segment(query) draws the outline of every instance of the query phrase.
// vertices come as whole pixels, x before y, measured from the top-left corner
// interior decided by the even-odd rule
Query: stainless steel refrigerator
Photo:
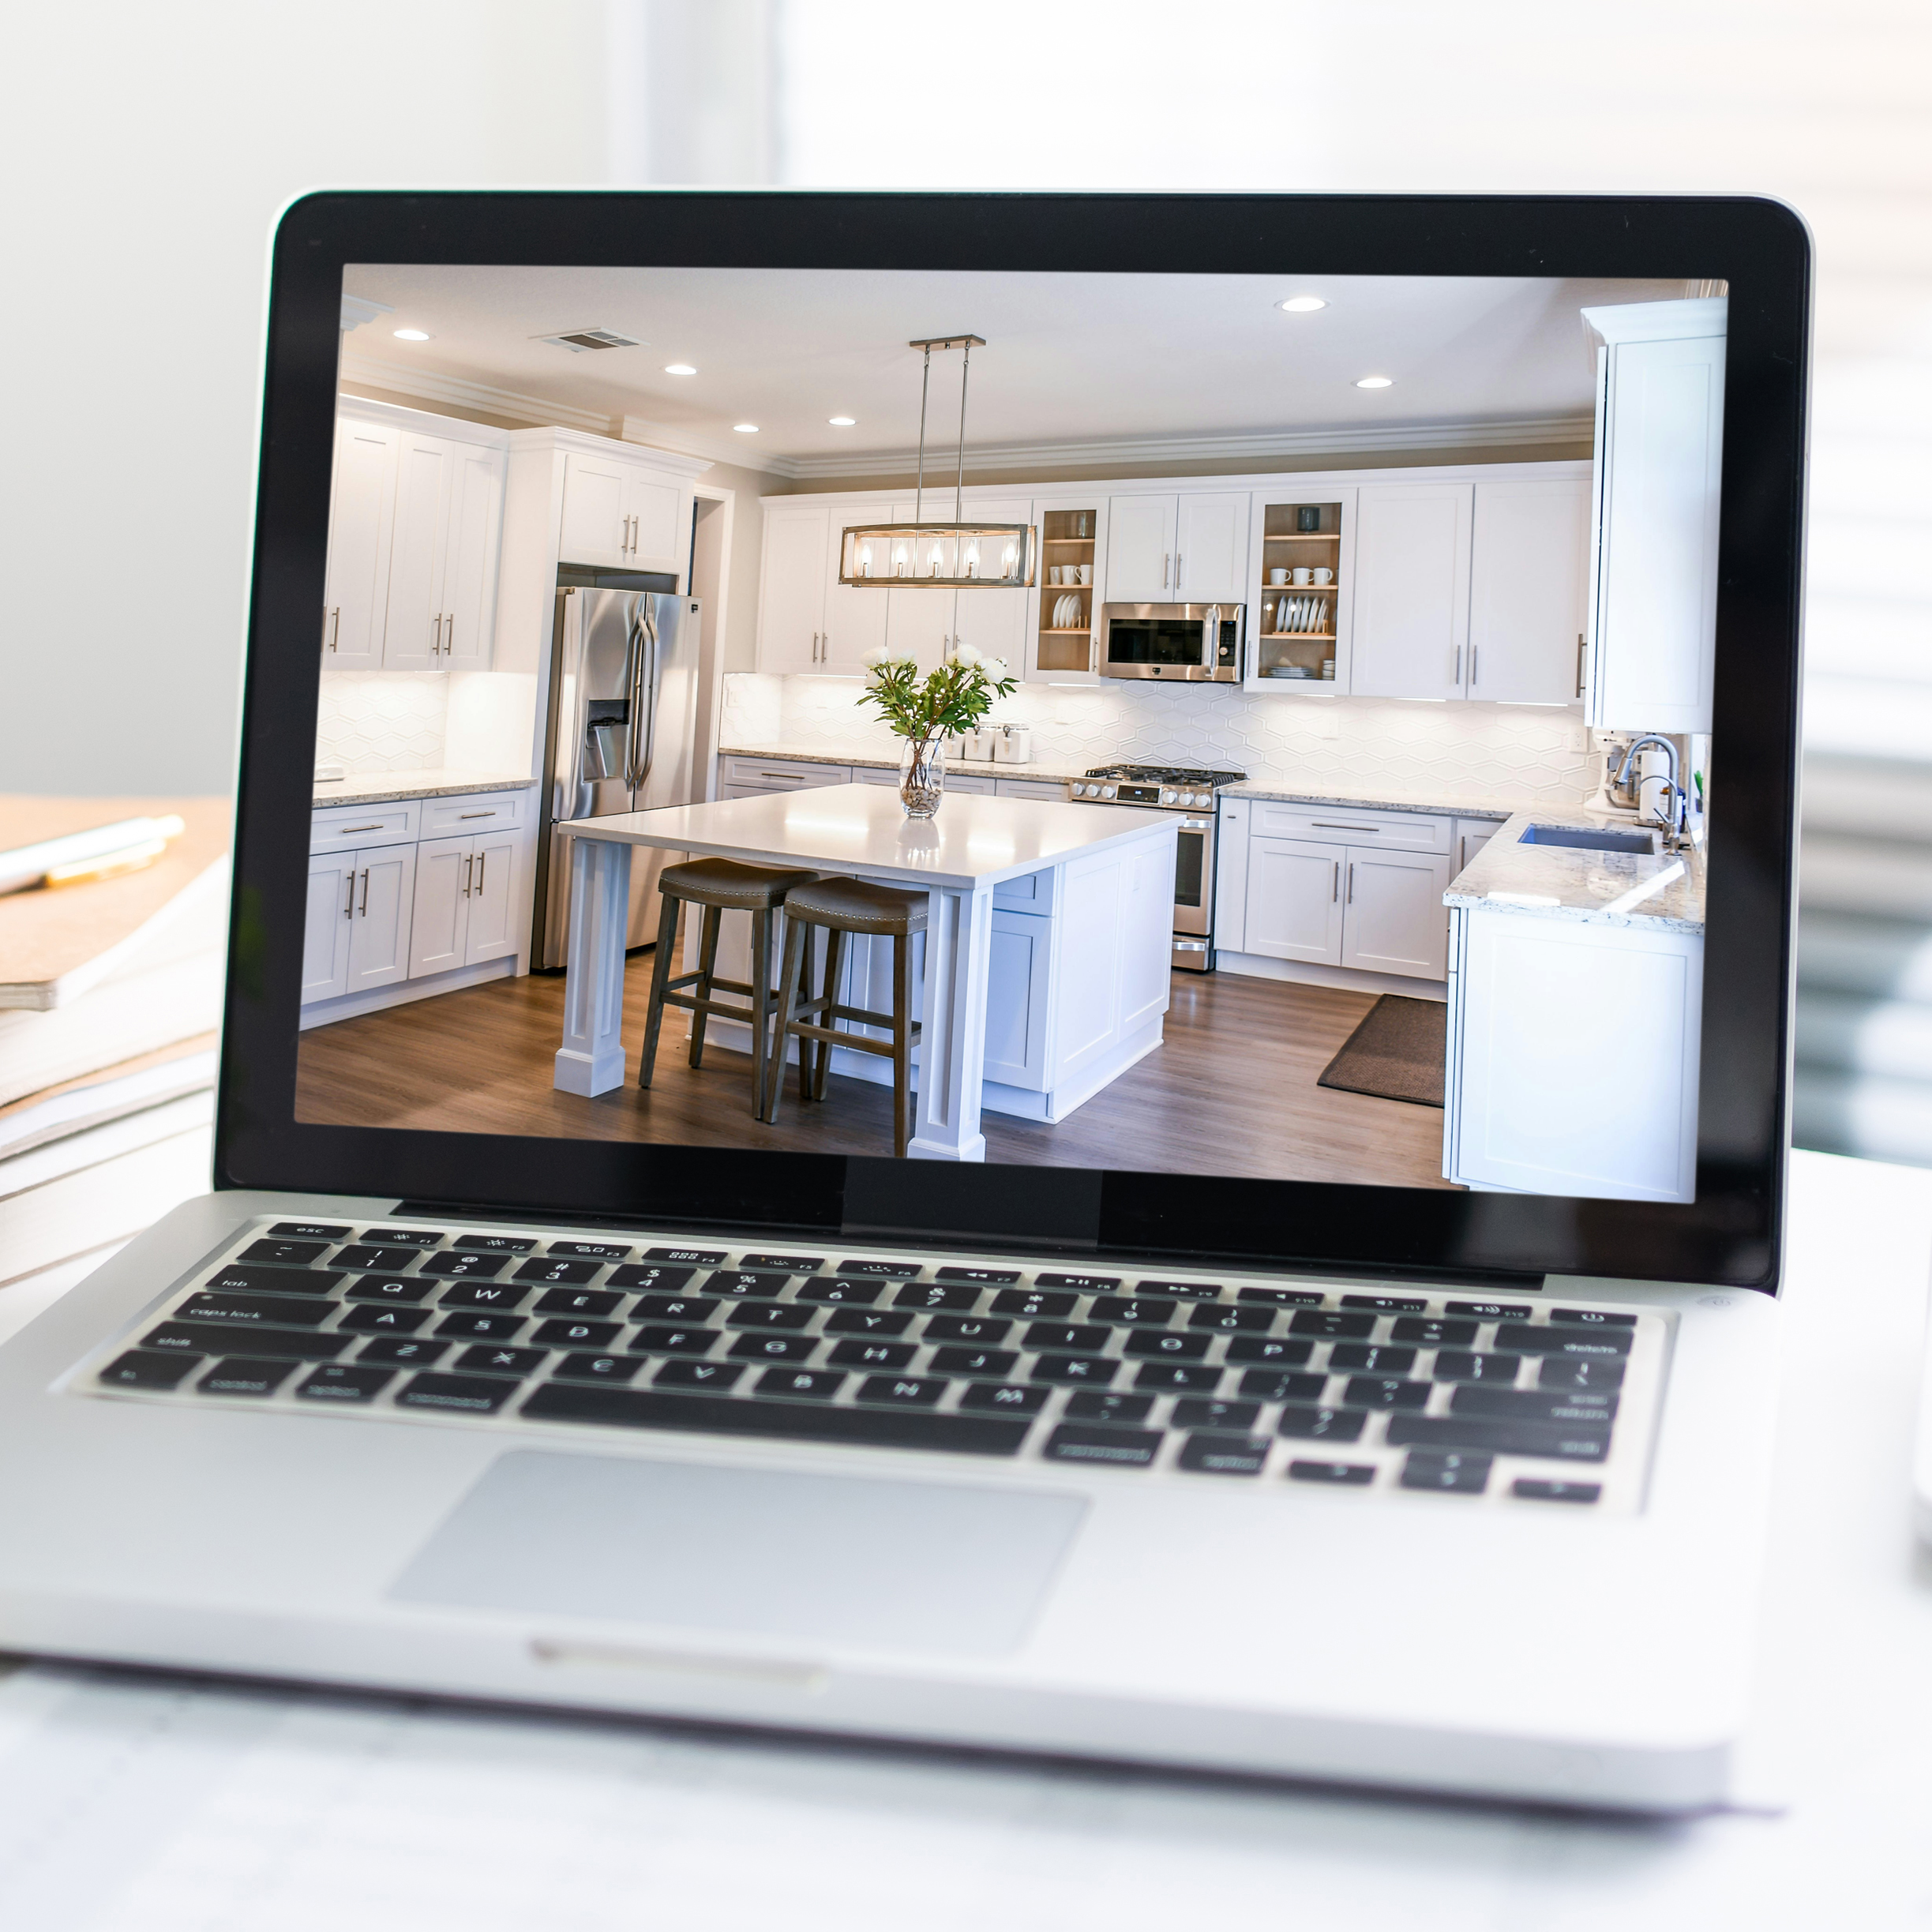
[[[561,822],[687,803],[701,795],[694,751],[701,605],[685,596],[625,589],[568,585],[557,593],[535,902],[534,960],[545,968],[562,967],[567,956],[571,842],[554,829]],[[648,944],[656,936],[658,875],[679,855],[639,846],[632,852],[627,945]]]

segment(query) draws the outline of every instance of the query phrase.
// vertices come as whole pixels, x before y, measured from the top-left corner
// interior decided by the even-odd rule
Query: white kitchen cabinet
[[[951,651],[963,643],[986,657],[1003,659],[1016,680],[1025,673],[1030,591],[1023,587],[960,589],[956,594],[952,615]],[[981,499],[971,505],[970,514],[989,523],[1026,524],[1032,520],[1031,499]]]
[[[1465,1186],[1592,1198],[1686,1202],[1694,1199],[1703,936],[1636,921],[1615,926],[1479,908],[1454,909],[1444,1176]]]
[[[1342,966],[1441,981],[1446,971],[1447,928],[1442,899],[1451,876],[1450,861],[1439,856],[1351,846],[1345,850],[1345,876],[1342,893],[1342,941],[1339,962]]]
[[[1116,497],[1109,501],[1104,602],[1177,602],[1172,584],[1179,499],[1172,493]]]
[[[309,866],[300,994],[301,1004],[340,996],[347,990],[350,944],[354,924],[354,889],[357,875],[357,853],[326,853],[312,857]]]
[[[410,921],[417,850],[415,846],[393,846],[358,852],[345,992],[351,994],[394,984],[407,977]]]
[[[1247,840],[1244,940],[1238,950],[1265,957],[1333,965],[1342,962],[1344,931],[1343,885],[1349,848],[1285,838],[1256,837]]]
[[[518,841],[506,831],[491,835],[478,835],[473,840],[477,868],[471,888],[464,957],[466,964],[475,964],[515,955],[517,951],[516,876]]]
[[[392,536],[397,451],[401,435],[394,427],[344,416],[337,420],[330,505],[322,643],[323,668],[332,670],[373,670],[380,665]]]
[[[460,444],[452,445],[441,604],[445,611],[442,661],[445,670],[462,671],[489,668],[494,632],[495,606],[501,539],[505,463],[501,452]]]
[[[383,664],[385,670],[411,672],[440,671],[443,666],[445,554],[452,448],[441,437],[411,432],[400,438],[395,501],[394,528],[384,628]]]
[[[1175,591],[1169,601],[1198,604],[1245,602],[1247,564],[1250,492],[1229,493],[1183,493],[1178,497],[1175,540]]]
[[[1454,846],[1452,876],[1466,869],[1500,828],[1499,823],[1492,820],[1456,820],[1454,830]]]
[[[809,673],[819,668],[824,635],[830,510],[822,504],[791,505],[767,502],[765,507],[756,655],[759,670],[769,673]]]
[[[511,928],[516,850],[515,837],[505,831],[423,842],[417,850],[407,976],[419,977],[513,955],[517,948]]]
[[[721,788],[727,795],[736,797],[846,784],[853,780],[850,767],[801,760],[761,758],[752,755],[733,755],[722,759],[720,774]]]
[[[1727,317],[1724,298],[1589,308],[1582,313],[1604,344],[1599,356],[1588,671],[1588,719],[1598,729],[1702,734],[1711,731]]]
[[[1472,485],[1468,482],[1364,485],[1358,494],[1352,604],[1350,691],[1353,695],[1446,700],[1462,696],[1469,625]]]
[[[683,587],[689,565],[688,546],[683,541],[683,510],[688,494],[677,485],[636,466],[626,466],[623,506],[628,520],[629,568],[636,570],[673,574]]]
[[[1589,573],[1590,485],[1585,479],[1545,477],[1474,484],[1465,696],[1484,701],[1558,704],[1575,703],[1581,697],[1580,656],[1585,628]]]
[[[1049,917],[996,908],[992,913],[984,1068],[985,1079],[1036,1091],[1045,1086],[1050,1028],[1053,921]]]
[[[847,527],[892,522],[895,512],[890,501],[845,505],[829,512],[824,550],[818,565],[825,583],[822,636],[816,661],[806,668],[821,673],[856,676],[864,673],[864,654],[888,644],[888,608],[895,593],[885,588],[857,587],[839,582],[844,531]]]
[[[682,582],[687,561],[678,553],[685,493],[677,486],[643,466],[602,453],[571,450],[566,456],[559,560],[565,562],[673,574]]]

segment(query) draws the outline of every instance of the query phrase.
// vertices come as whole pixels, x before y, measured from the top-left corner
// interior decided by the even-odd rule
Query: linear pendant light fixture
[[[849,527],[843,531],[838,582],[855,587],[1025,588],[1032,582],[1034,549],[1032,525],[970,520],[963,517],[963,456],[970,350],[986,344],[977,335],[961,334],[912,341],[908,346],[925,351],[914,517],[911,522]],[[949,523],[923,520],[924,458],[932,353],[955,348],[962,351],[961,405],[954,518]]]

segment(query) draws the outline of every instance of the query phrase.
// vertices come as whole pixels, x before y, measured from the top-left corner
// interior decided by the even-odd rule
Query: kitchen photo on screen
[[[1677,1202],[1694,1199],[1726,296],[1711,282],[385,266],[345,272],[295,1108],[302,1122]]]

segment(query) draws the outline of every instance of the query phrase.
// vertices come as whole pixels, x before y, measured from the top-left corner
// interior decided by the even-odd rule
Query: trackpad
[[[413,1602],[753,1633],[847,1645],[987,1655],[1010,1652],[1022,1641],[1086,1508],[1076,1495],[519,1450],[500,1457],[392,1585],[390,1596]]]

